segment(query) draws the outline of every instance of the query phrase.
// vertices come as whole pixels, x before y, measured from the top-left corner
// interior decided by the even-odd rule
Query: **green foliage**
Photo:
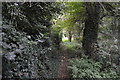
[[[78,56],[81,57],[82,55],[82,49],[80,48],[82,48],[81,44],[74,41],[71,42],[67,41],[62,43],[67,51],[68,55],[69,58],[78,57]]]
[[[67,39],[63,40],[63,42],[70,42],[68,41],[70,40]]]
[[[54,76],[52,72],[50,72],[56,70],[55,74],[57,72],[57,68],[53,68],[58,66],[59,65],[54,64],[53,56],[60,56],[57,54],[52,54],[54,53],[58,53],[56,49],[59,45],[62,39],[61,35],[62,33],[60,32],[64,29],[67,33],[67,31],[75,32],[76,31],[81,29],[80,23],[82,25],[85,17],[85,10],[84,3],[78,2],[69,2],[60,4],[62,3],[42,2],[33,2],[35,3],[29,2],[22,3],[14,2],[6,2],[8,3],[3,2],[2,5],[2,15],[3,23],[2,28],[0,27],[1,30],[0,35],[2,35],[2,41],[0,42],[0,46],[2,49],[2,66],[3,70],[2,75],[3,78],[22,78],[20,79],[29,78],[34,78],[45,77],[49,78]],[[115,36],[117,32],[117,27],[113,27],[116,25],[110,23],[114,23],[114,16],[113,18],[105,17],[107,18],[103,18],[103,24],[99,29],[99,33],[101,33],[99,36],[99,50],[95,57],[101,62],[96,62],[90,59],[87,59],[87,57],[82,55],[83,53],[81,44],[73,41],[74,42],[69,42],[66,40],[62,43],[65,47],[68,53],[68,56],[73,58],[74,57],[84,57],[86,58],[76,59],[70,59],[69,62],[69,68],[71,73],[71,77],[74,78],[80,77],[81,78],[114,78],[118,77],[117,75],[117,71],[119,72],[118,68],[115,67],[119,67],[119,60],[118,47],[116,43],[117,36]],[[111,7],[109,4],[105,6],[105,8],[110,11]],[[81,42],[82,37],[79,35],[77,39],[79,43],[80,42]],[[106,3],[102,3],[104,7],[104,5]],[[59,13],[63,13],[60,16]],[[52,21],[54,25],[52,27]],[[79,27],[79,29],[78,28],[74,27]],[[60,10],[63,9],[62,11]],[[49,31],[52,30],[51,32]],[[50,66],[52,65],[53,67]]]
[[[52,63],[48,61],[50,57],[47,55],[52,53],[52,47],[49,45],[53,43],[52,42],[50,36],[50,30],[51,24],[50,20],[57,14],[58,14],[60,10],[57,5],[60,5],[58,4],[54,5],[50,2],[46,3],[45,2],[33,3],[26,2],[24,3],[10,2],[12,3],[7,2],[9,3],[3,3],[2,8],[3,9],[2,14],[3,23],[0,34],[2,35],[2,41],[0,46],[2,49],[2,65],[3,69],[2,76],[4,78],[19,78],[23,79],[28,78],[50,77],[54,76],[50,72],[51,69],[50,66]]]
[[[50,31],[50,26],[51,28],[52,23],[50,22],[52,18],[59,14],[60,10],[60,5],[56,3],[53,4],[52,2],[41,2],[37,3],[39,2],[31,3],[27,2],[23,3],[11,2],[12,3],[7,2],[9,3],[3,3],[2,10],[3,19],[4,19],[9,22],[13,25],[14,25],[17,30],[20,31],[27,33],[28,35],[32,35],[30,36],[35,39],[36,37],[37,39],[37,35],[42,35],[38,32],[42,32],[40,33],[44,34]]]
[[[60,30],[64,29],[68,31],[72,31],[71,30],[73,31],[75,26],[77,25],[75,23],[80,21],[84,19],[84,16],[85,10],[82,2],[65,2],[67,3],[63,3],[65,7],[61,12],[63,15],[61,15],[57,18],[59,19],[55,19],[53,20],[55,23],[54,27],[53,25],[53,30],[59,31]]]
[[[96,62],[90,59],[84,58],[86,59],[82,58],[80,59],[71,59],[69,60],[69,64],[68,68],[70,69],[71,77],[74,78],[118,78],[117,73],[116,72],[112,70],[108,71],[109,70],[103,70],[102,72],[102,66],[100,62]]]
[[[71,42],[67,41],[63,43],[64,46],[69,49],[74,48],[78,48],[76,47],[82,46],[80,44],[74,41]]]
[[[79,44],[80,43],[82,42],[82,37],[77,37],[76,40]]]
[[[4,78],[33,78],[43,76],[47,75],[47,73],[49,70],[49,61],[48,56],[46,56],[49,51],[50,54],[49,49],[49,47],[44,47],[41,45],[39,45],[45,42],[40,42],[42,43],[35,41],[29,40],[30,38],[30,36],[28,36],[24,33],[19,32],[11,25],[5,25],[5,22],[3,25],[2,31],[1,33],[3,38],[2,39],[1,46],[0,46],[2,49],[2,65],[3,63],[2,68],[3,66],[2,71],[3,69],[2,76]],[[41,40],[43,39],[38,39]],[[33,74],[35,73],[36,75]]]
[[[115,17],[111,16],[108,16],[104,17],[101,21],[102,25],[100,25],[99,29],[98,44],[99,48],[98,49],[98,53],[96,54],[97,60],[100,60],[98,61],[102,62],[103,66],[107,69],[110,70],[108,69],[112,68],[120,74],[119,69],[119,51],[118,44],[118,40],[117,35],[118,37],[118,31],[117,27],[115,23]]]

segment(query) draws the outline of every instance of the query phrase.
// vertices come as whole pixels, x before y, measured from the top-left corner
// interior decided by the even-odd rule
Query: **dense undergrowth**
[[[43,76],[41,77],[45,77],[49,76],[48,74],[50,70],[49,66],[50,64],[49,65],[49,60],[48,56],[46,56],[49,51],[50,54],[50,47],[44,47],[41,45],[39,45],[43,43],[41,41],[41,43],[39,42],[30,40],[30,37],[25,34],[26,33],[21,32],[17,32],[15,28],[13,26],[7,25],[4,24],[2,30],[3,30],[1,34],[2,34],[3,38],[1,45],[2,49],[2,51],[3,55],[2,53],[3,58],[2,59],[2,63],[5,64],[1,67],[3,67],[3,78],[35,78],[35,77],[37,78]]]
[[[33,3],[25,2],[26,3],[12,2],[4,3],[3,1],[2,6],[2,25],[0,35],[2,35],[2,40],[0,43],[0,47],[2,50],[2,76],[3,80],[5,77],[6,79],[15,78],[23,79],[23,80],[27,78],[29,79],[32,78],[40,78],[42,77],[47,78],[51,78],[55,77],[55,70],[58,64],[59,63],[53,64],[53,56],[57,57],[60,55],[56,55],[60,52],[53,46],[54,41],[51,40],[50,33],[50,28],[52,24],[51,22],[51,18],[56,16],[55,15],[55,14],[59,14],[60,9],[57,7],[57,4],[52,4],[51,2],[47,3],[43,2],[36,3],[38,2]],[[54,66],[55,69],[53,69]]]
[[[62,43],[65,47],[68,53],[69,60],[68,61],[69,65],[68,66],[71,79],[72,78],[119,78],[119,72],[117,67],[118,67],[115,63],[111,62],[111,60],[108,55],[103,54],[105,53],[104,49],[98,48],[103,51],[101,52],[100,50],[100,52],[96,54],[96,55],[98,59],[96,60],[89,58],[85,55],[84,54],[80,43],[74,41],[70,42],[66,41]],[[98,54],[102,54],[100,55],[98,57]]]
[[[67,67],[70,69],[71,77],[74,78],[118,78],[117,72],[111,69],[109,70],[103,68],[101,63],[99,62],[95,62],[94,60],[90,59],[80,58],[82,59],[78,58],[80,59],[70,59],[69,62],[70,65]]]

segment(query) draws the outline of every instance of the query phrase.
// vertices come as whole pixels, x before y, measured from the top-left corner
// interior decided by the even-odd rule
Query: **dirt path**
[[[68,78],[69,77],[68,75],[68,71],[67,64],[68,66],[67,59],[68,61],[67,51],[66,50],[62,48],[61,51],[61,61],[58,72],[58,78]]]

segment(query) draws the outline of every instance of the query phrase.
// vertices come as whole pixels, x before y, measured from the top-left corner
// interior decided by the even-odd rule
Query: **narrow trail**
[[[67,51],[66,50],[62,48],[61,51],[61,61],[58,71],[58,78],[68,78],[69,77],[68,72],[67,64],[68,66],[67,59],[68,61]]]

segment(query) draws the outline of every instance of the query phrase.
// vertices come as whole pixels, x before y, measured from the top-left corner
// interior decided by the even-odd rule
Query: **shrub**
[[[101,70],[102,68],[102,66],[100,62],[96,62],[91,59],[86,59],[82,58],[80,59],[71,59],[69,60],[69,64],[68,69],[69,67],[70,73],[72,78],[117,78],[118,77],[116,72],[112,70],[108,71],[109,70]]]
[[[0,33],[2,36],[2,41],[0,42],[0,46],[2,49],[2,78],[22,78],[20,79],[27,78],[32,78],[41,77],[45,77],[49,76],[48,72],[50,72],[50,68],[49,68],[51,63],[49,62],[48,53],[51,53],[49,49],[51,48],[49,47],[43,47],[42,43],[46,43],[44,42],[42,42],[43,39],[39,38],[39,42],[37,41],[30,40],[32,39],[30,37],[28,40],[28,36],[25,33],[17,31],[14,27],[15,26],[4,24],[3,23],[2,32],[0,32]],[[47,36],[43,37],[45,38]],[[45,40],[47,39],[44,39]],[[41,44],[40,42],[41,41]]]

